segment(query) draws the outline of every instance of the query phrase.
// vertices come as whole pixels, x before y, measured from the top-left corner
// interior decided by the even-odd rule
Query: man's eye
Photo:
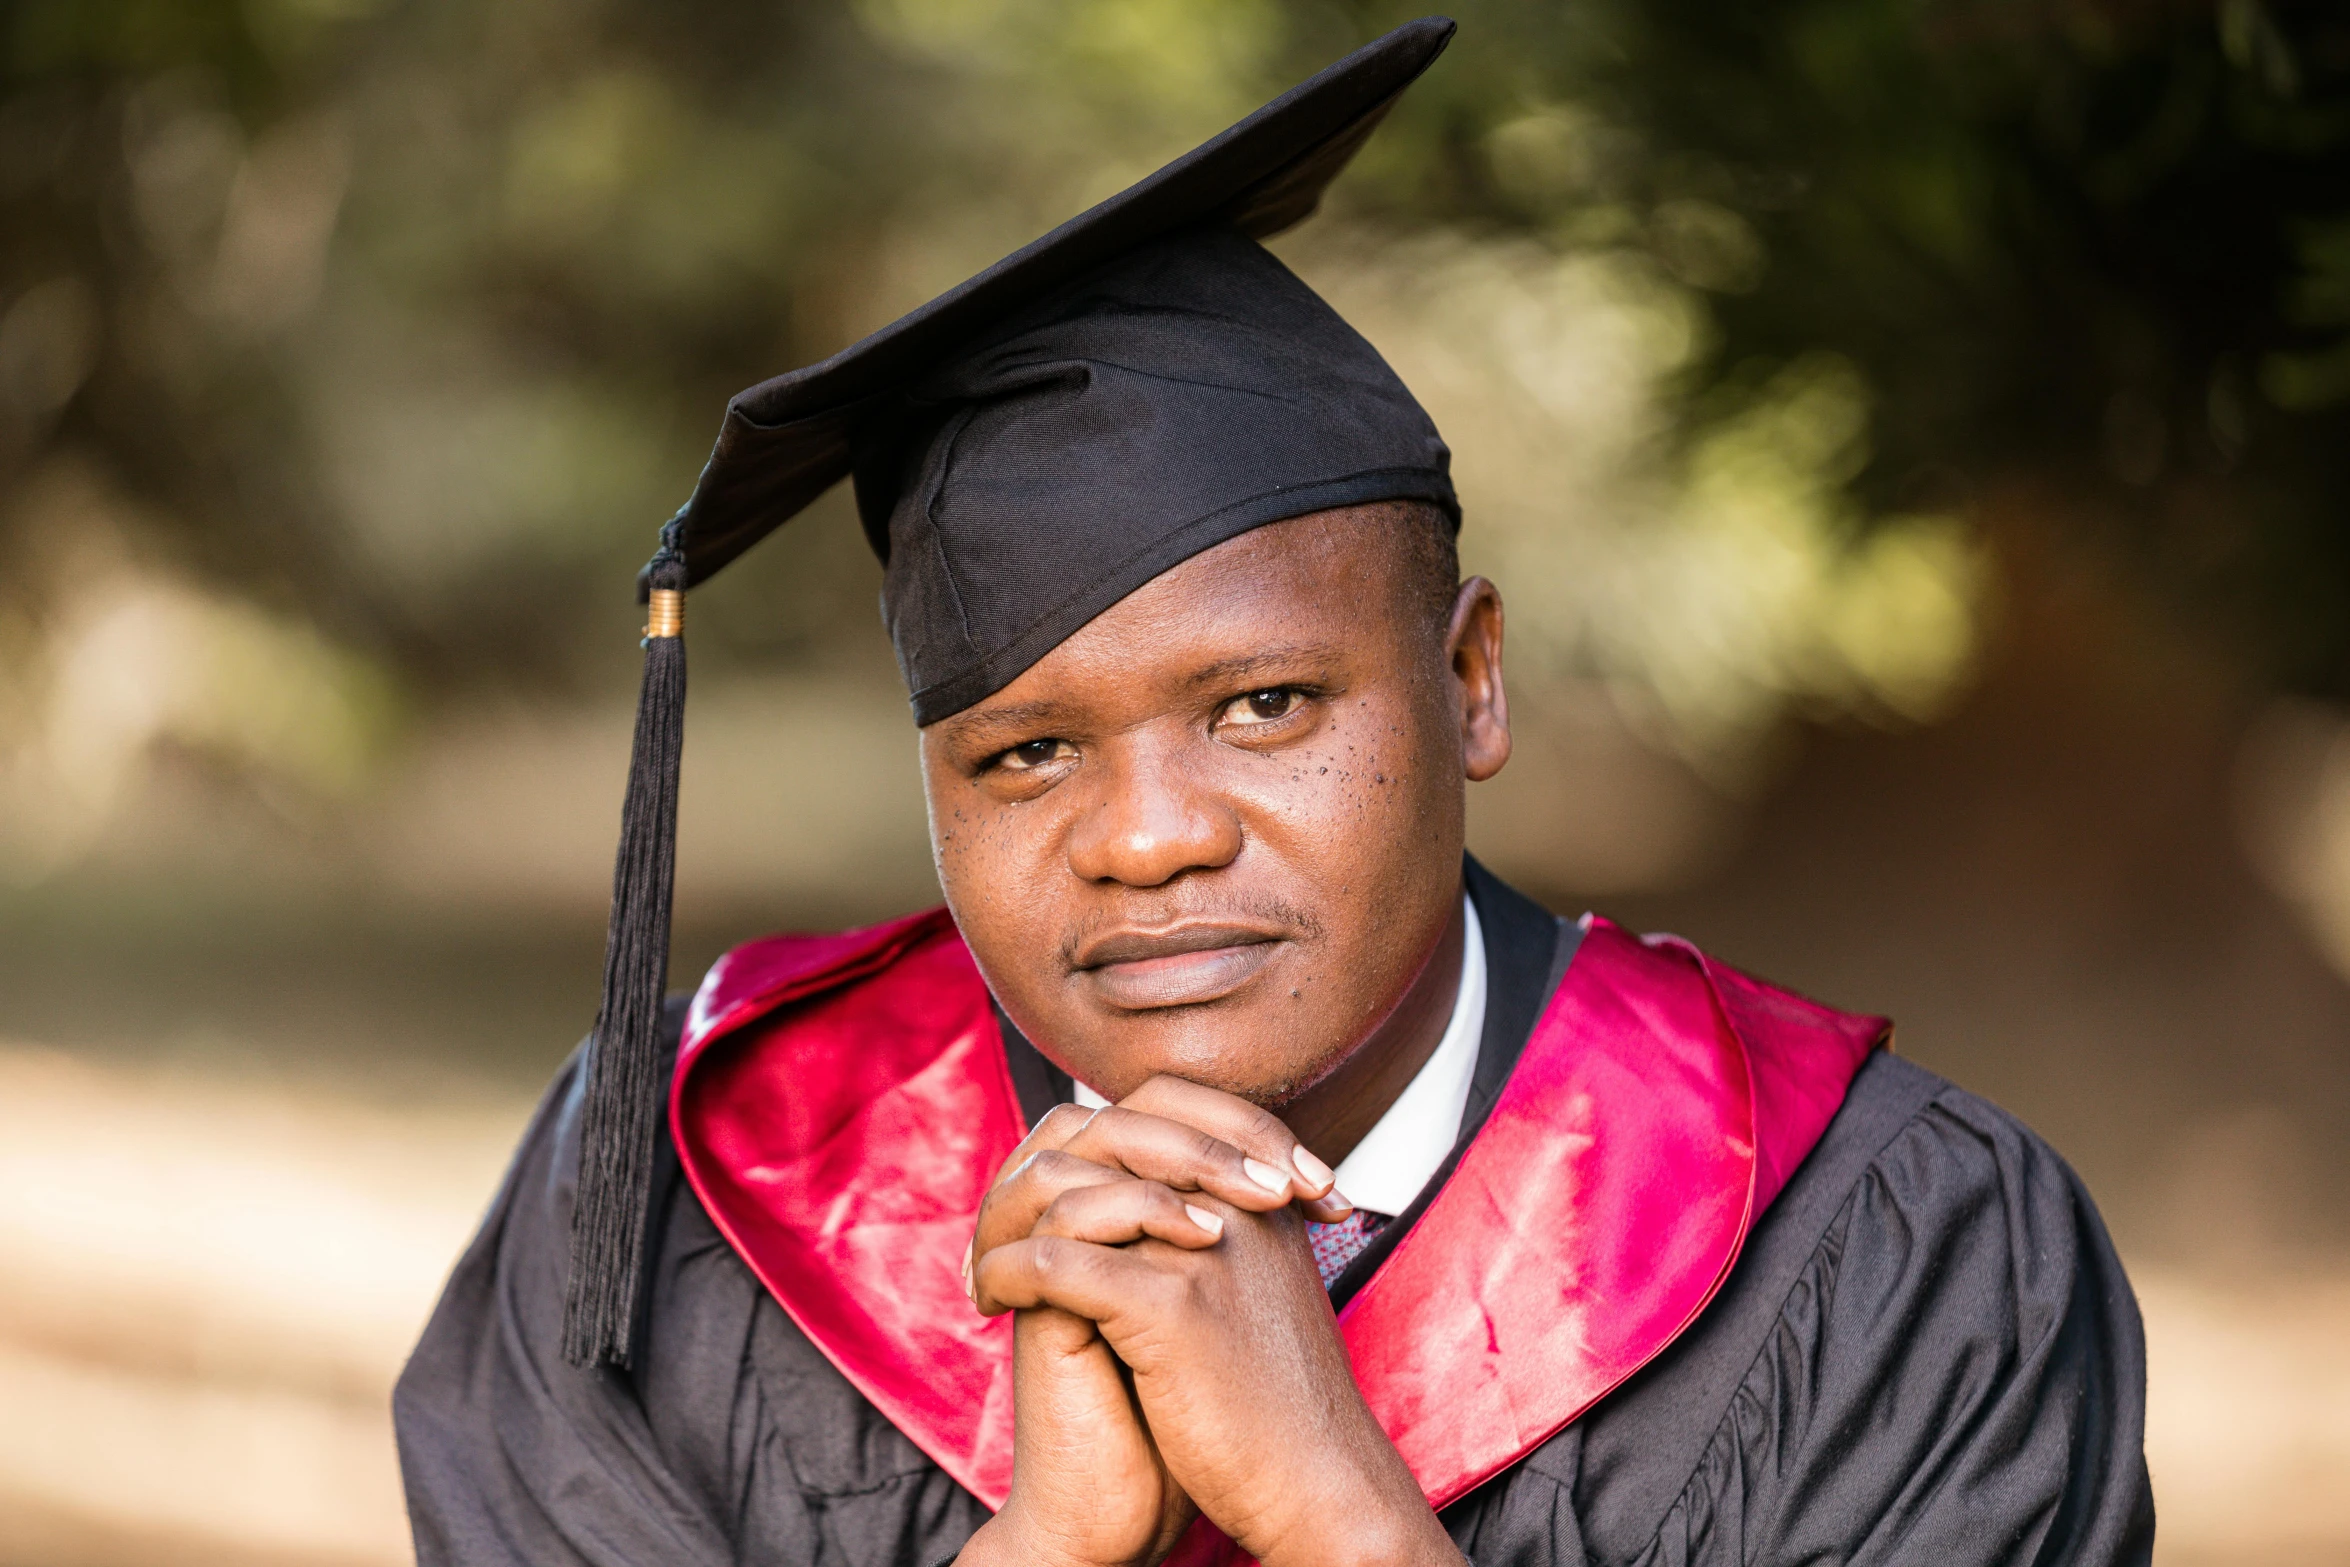
[[[1000,754],[996,761],[997,766],[1013,771],[1029,770],[1074,754],[1074,748],[1064,740],[1049,738],[1027,742],[1011,748]]]
[[[1226,705],[1221,717],[1224,722],[1242,726],[1260,725],[1281,719],[1296,711],[1304,702],[1304,694],[1294,688],[1283,687],[1260,690],[1235,699]]]

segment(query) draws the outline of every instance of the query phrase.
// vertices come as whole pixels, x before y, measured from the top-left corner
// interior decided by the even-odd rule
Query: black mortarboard
[[[1436,17],[1408,24],[1351,55],[1160,170],[827,361],[757,385],[733,398],[712,456],[639,582],[650,607],[646,664],[615,884],[603,998],[589,1055],[565,1340],[574,1361],[628,1363],[663,1087],[659,1021],[666,970],[684,684],[681,596],[852,474],[864,530],[885,564],[883,610],[919,723],[930,723],[991,695],[1111,604],[1184,559],[1265,523],[1373,500],[1423,499],[1458,519],[1445,443],[1380,355],[1258,242],[1304,219],[1399,96],[1448,43],[1454,24]]]

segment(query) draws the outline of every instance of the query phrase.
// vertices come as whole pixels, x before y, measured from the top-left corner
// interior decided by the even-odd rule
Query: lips
[[[1108,1004],[1126,1011],[1205,1003],[1233,993],[1262,970],[1283,943],[1282,935],[1254,926],[1201,921],[1161,931],[1112,930],[1086,941],[1076,955],[1077,974]]]

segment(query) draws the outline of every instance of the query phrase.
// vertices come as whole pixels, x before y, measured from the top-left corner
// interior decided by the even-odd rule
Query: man
[[[1442,440],[1375,352],[1253,241],[1299,217],[1452,30],[1426,21],[1382,39],[1173,165],[838,358],[747,392],[648,574],[648,666],[598,1031],[554,1087],[401,1383],[395,1405],[420,1559],[429,1564],[1020,1563],[2144,1562],[2153,1524],[2141,1449],[2142,1352],[2134,1303],[2087,1196],[2059,1161],[2010,1118],[1883,1051],[1884,1021],[1836,1013],[1598,920],[1563,924],[1463,859],[1463,790],[1508,760],[1501,597],[1455,564],[1457,513]],[[848,473],[887,574],[883,608],[910,684],[945,909],[844,936],[771,938],[730,952],[664,1037],[658,1016],[681,682],[681,594]]]

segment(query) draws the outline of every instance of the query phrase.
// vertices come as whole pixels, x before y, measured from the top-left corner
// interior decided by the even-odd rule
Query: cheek
[[[1000,994],[1026,993],[1034,953],[1058,951],[1065,922],[1056,899],[1067,893],[1047,872],[1056,861],[1055,824],[1039,804],[1006,805],[957,780],[928,789],[934,863],[948,907],[978,962]]]
[[[1339,710],[1310,743],[1280,757],[1261,759],[1246,785],[1247,811],[1263,850],[1283,865],[1298,902],[1313,911],[1323,930],[1294,998],[1284,998],[1317,1017],[1296,1042],[1307,1049],[1309,1037],[1346,1035],[1382,1015],[1398,1000],[1435,934],[1450,918],[1459,883],[1464,821],[1457,755],[1447,763],[1441,734],[1431,736],[1408,703],[1357,699]]]
[[[943,785],[932,782],[927,792],[934,863],[944,895],[959,924],[967,930],[986,927],[992,917],[1013,847],[998,810],[956,779]]]
[[[1294,751],[1256,761],[1242,788],[1260,839],[1328,895],[1376,898],[1378,885],[1390,885],[1394,865],[1422,860],[1460,835],[1460,795],[1457,755],[1447,764],[1407,703],[1357,697],[1336,710],[1312,739]]]

